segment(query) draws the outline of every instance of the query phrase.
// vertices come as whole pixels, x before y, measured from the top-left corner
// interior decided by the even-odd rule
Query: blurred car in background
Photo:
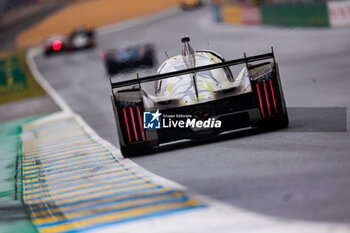
[[[200,0],[181,0],[179,3],[180,8],[182,8],[184,10],[189,10],[197,8],[202,6],[203,4],[204,3]]]
[[[114,49],[101,52],[101,56],[104,60],[106,71],[108,75],[112,75],[117,74],[124,71],[128,71],[137,68],[152,68],[156,64],[155,55],[155,50],[153,44],[147,44],[143,45],[138,45],[129,47],[125,49]]]
[[[93,28],[87,27],[82,27],[78,28],[72,32],[71,33],[69,36],[69,48],[70,50],[74,50],[88,48],[92,48],[96,46],[95,32]]]
[[[46,55],[51,55],[49,54],[65,51],[69,51],[83,49],[92,48],[96,46],[95,32],[94,29],[86,27],[81,27],[73,31],[67,36],[61,35],[52,37],[48,39],[45,43],[45,47],[44,51]]]

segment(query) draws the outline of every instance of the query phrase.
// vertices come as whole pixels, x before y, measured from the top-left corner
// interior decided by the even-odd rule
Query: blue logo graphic
[[[161,127],[161,114],[158,109],[156,112],[144,112],[144,120],[143,125],[144,123],[144,129],[160,129]]]

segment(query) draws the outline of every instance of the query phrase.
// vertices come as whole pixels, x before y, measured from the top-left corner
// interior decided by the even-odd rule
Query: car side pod
[[[144,110],[140,94],[138,89],[133,89],[126,92],[113,92],[111,95],[111,99],[113,107],[118,134],[119,139],[120,149],[124,157],[128,157],[151,153],[153,148],[151,142],[147,140],[146,134],[143,125],[143,112]]]

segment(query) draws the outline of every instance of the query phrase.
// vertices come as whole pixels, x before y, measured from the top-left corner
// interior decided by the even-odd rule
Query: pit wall
[[[292,27],[330,27],[334,28],[350,26],[350,0],[309,3],[287,3],[251,5],[247,4],[238,4],[237,2],[230,0],[212,0],[211,3],[212,11],[215,21],[243,25],[266,25]]]

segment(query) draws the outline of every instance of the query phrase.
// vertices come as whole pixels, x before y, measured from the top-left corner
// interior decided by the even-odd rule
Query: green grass
[[[27,212],[23,201],[22,184],[22,143],[21,139],[22,125],[38,118],[38,116],[0,124],[0,161],[1,159],[0,168],[0,233],[37,233],[36,229],[32,223],[28,213]]]

